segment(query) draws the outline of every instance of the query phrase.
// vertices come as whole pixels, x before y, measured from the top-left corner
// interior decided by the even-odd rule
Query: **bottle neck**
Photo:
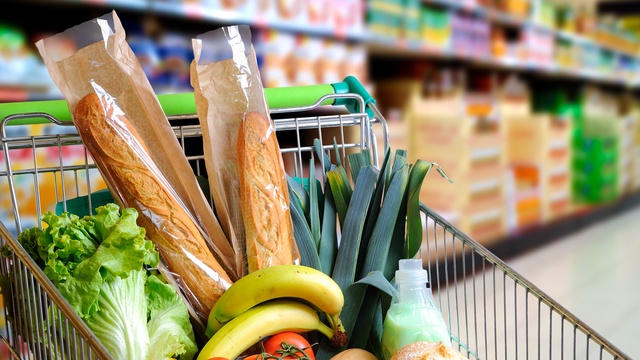
[[[430,288],[426,287],[425,283],[408,283],[406,284],[399,284],[397,287],[397,291],[395,299],[396,303],[416,304],[423,305],[434,305],[434,300]]]

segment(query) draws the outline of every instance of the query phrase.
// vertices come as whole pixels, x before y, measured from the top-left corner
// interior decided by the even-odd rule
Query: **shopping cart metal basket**
[[[28,226],[40,226],[38,216],[54,204],[66,206],[70,199],[89,194],[99,188],[101,179],[73,126],[65,102],[53,100],[0,105],[2,145],[0,172],[1,215],[6,221],[0,225],[0,243],[11,248],[10,256],[2,258],[0,269],[4,308],[0,335],[11,356],[22,359],[110,359],[106,351],[17,241],[16,235]],[[422,203],[423,231],[422,257],[428,270],[434,296],[450,329],[454,346],[470,359],[628,359],[626,355],[495,255]],[[371,149],[376,163],[383,148],[388,147],[388,131],[384,118],[375,106],[375,102],[357,82],[309,87],[284,97],[277,93],[283,89],[267,89],[267,95],[285,162],[291,165],[286,170],[297,177],[304,172],[304,159],[314,154],[313,139],[334,138],[344,158],[352,150]],[[197,145],[201,138],[201,131],[196,118],[192,94],[158,95],[196,175],[204,171],[202,151]],[[332,141],[324,150],[333,152],[334,145]],[[93,208],[90,196],[86,205],[89,211]]]

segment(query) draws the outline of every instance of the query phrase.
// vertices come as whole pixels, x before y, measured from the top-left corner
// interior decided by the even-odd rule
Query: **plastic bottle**
[[[450,335],[441,312],[435,304],[430,288],[426,286],[428,282],[427,271],[423,269],[421,259],[402,259],[399,263],[399,269],[395,274],[396,290],[384,321],[382,339],[382,346],[383,356],[387,360],[402,347],[413,342],[420,341],[441,342],[445,345],[451,346]]]

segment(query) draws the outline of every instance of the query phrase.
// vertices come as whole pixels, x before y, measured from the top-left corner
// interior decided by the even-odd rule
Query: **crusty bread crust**
[[[457,351],[439,342],[431,342],[419,341],[406,345],[393,355],[390,360],[466,360],[468,359]]]
[[[276,135],[272,130],[270,120],[266,115],[258,112],[248,112],[245,117],[238,136],[238,167],[241,191],[242,210],[245,228],[246,252],[249,272],[279,264],[290,264],[294,263],[293,244],[293,230],[289,207],[289,194]]]
[[[147,237],[155,243],[163,261],[172,273],[177,274],[177,280],[190,303],[200,318],[206,322],[210,310],[221,294],[229,287],[232,282],[227,274],[212,254],[198,228],[169,187],[160,176],[139,136],[126,117],[108,106],[103,106],[98,96],[92,93],[84,97],[77,103],[73,119],[78,131],[96,164],[112,191],[117,191],[123,202],[122,206],[136,208],[139,213],[138,222],[146,231]]]

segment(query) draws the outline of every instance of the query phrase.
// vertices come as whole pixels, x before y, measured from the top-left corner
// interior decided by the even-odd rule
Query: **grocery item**
[[[112,12],[40,41],[36,44],[53,80],[64,95],[78,133],[105,181],[116,203],[123,207],[134,207],[140,214],[138,221],[145,229],[148,237],[156,246],[169,271],[188,300],[194,320],[202,325],[202,333],[210,310],[217,298],[237,277],[233,262],[234,252],[200,187],[181,146],[140,64],[125,39],[126,35],[116,13]],[[73,44],[78,48],[59,48],[60,43]]]
[[[451,346],[450,336],[440,310],[435,305],[430,289],[426,287],[428,280],[427,271],[423,269],[421,259],[401,259],[399,263],[399,268],[396,272],[395,278],[397,291],[394,295],[391,304],[384,320],[382,339],[382,349],[385,359],[390,359],[401,348],[411,343],[419,341],[440,342],[447,346]]]
[[[262,344],[266,353],[286,359],[298,359],[305,356],[309,360],[315,360],[315,356],[311,345],[307,339],[302,334],[290,331],[285,331],[268,337]]]
[[[439,342],[432,342],[418,341],[406,345],[397,352],[394,355],[390,360],[466,360],[468,359],[454,349]]]
[[[345,331],[349,338],[348,348],[367,349],[381,359],[380,336],[382,329],[382,316],[388,309],[387,296],[391,297],[394,290],[390,282],[394,275],[399,259],[416,257],[423,237],[418,197],[425,177],[434,166],[441,175],[446,176],[438,166],[423,160],[418,160],[411,164],[407,162],[406,151],[397,149],[393,158],[390,149],[386,149],[384,158],[378,170],[372,165],[371,152],[367,150],[353,151],[346,156],[344,161],[337,155],[335,164],[320,145],[317,138],[313,145],[319,159],[324,158],[324,185],[322,192],[318,191],[321,184],[313,170],[309,171],[309,178],[296,179],[290,178],[291,204],[297,240],[304,253],[303,260],[315,259],[309,265],[331,276],[343,291],[345,300],[340,317]],[[331,358],[341,350],[333,348],[322,337],[316,355],[320,358]],[[358,324],[371,322],[371,328],[361,329]],[[323,216],[314,208],[323,206]],[[315,168],[312,158],[309,170]],[[318,237],[318,244],[314,239],[314,232]],[[337,236],[341,239],[338,245]]]
[[[95,214],[82,217],[66,212],[58,216],[51,212],[43,214],[44,229],[37,227],[27,228],[17,239],[104,346],[114,359],[139,360],[169,358],[191,359],[197,351],[193,330],[187,308],[176,288],[165,279],[155,268],[162,266],[158,254],[149,240],[145,238],[145,229],[137,225],[138,212],[132,208],[121,209],[115,202],[95,208]],[[61,333],[54,338],[48,337],[48,346],[55,348],[71,344],[74,340]],[[42,331],[49,333],[51,324],[42,323]]]
[[[328,316],[327,320],[335,331],[341,331],[341,322],[339,316],[344,304],[344,297],[341,290],[332,278],[320,271],[306,266],[298,265],[280,265],[264,268],[248,274],[237,281],[218,299],[211,312],[209,318],[206,335],[211,336],[221,328],[223,324],[240,315],[259,303],[279,298],[294,298],[303,300]]]
[[[351,348],[342,351],[332,357],[330,360],[377,360],[377,358],[371,353],[366,350],[358,348]]]
[[[336,347],[344,346],[346,339],[322,322],[318,314],[313,308],[301,301],[286,299],[278,299],[262,303],[255,306],[231,320],[210,338],[199,354],[197,360],[207,360],[213,357],[222,357],[234,359],[259,341],[264,337],[286,331],[299,332],[317,331],[332,341]]]
[[[250,29],[246,26],[228,26],[208,32],[193,39],[195,58],[191,68],[196,106],[203,130],[203,143],[210,188],[218,215],[227,235],[232,241],[236,255],[235,261],[237,271],[242,274],[273,265],[299,263],[299,256],[293,233],[293,227],[289,210],[289,196],[283,162],[273,126],[269,114],[255,54],[251,41]]]
[[[136,204],[140,212],[151,211],[163,220],[153,217],[140,217],[139,221],[158,247],[160,252],[170,269],[181,276],[197,302],[201,304],[201,312],[211,308],[219,296],[231,285],[232,281],[218,262],[211,254],[204,239],[193,221],[186,212],[181,211],[181,205],[167,184],[155,174],[159,172],[147,155],[149,151],[139,140],[139,136],[126,117],[117,115],[118,107],[106,100],[101,100],[97,94],[88,94],[78,102],[74,116],[76,126],[99,166],[112,184],[117,182],[122,200],[125,204]],[[189,257],[200,259],[201,264],[189,261]],[[208,271],[214,271],[217,277],[208,276]],[[181,253],[186,254],[181,256],[174,255]]]
[[[248,263],[248,271],[251,272],[271,266],[285,264],[294,264],[296,252],[290,250],[296,248],[293,236],[293,229],[288,205],[289,197],[285,174],[280,155],[278,143],[269,118],[261,112],[249,112],[245,116],[238,138],[238,160],[242,214],[244,220],[246,243],[246,255]]]

